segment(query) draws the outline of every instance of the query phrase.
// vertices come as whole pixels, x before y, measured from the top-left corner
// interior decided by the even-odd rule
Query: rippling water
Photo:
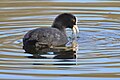
[[[119,3],[120,4],[119,0],[118,1],[106,0],[108,1],[86,0],[75,0],[75,2],[74,2],[67,0],[61,1],[63,0],[25,0],[27,1],[21,0],[2,0],[0,3],[0,79],[55,79],[66,79],[70,80],[72,79],[76,80],[89,79],[93,80],[106,79],[111,80],[120,79],[120,7]],[[78,19],[78,24],[80,32],[79,34],[80,38],[78,38],[77,42],[78,44],[77,59],[53,59],[51,58],[55,55],[53,54],[46,54],[50,58],[46,59],[40,59],[28,58],[33,55],[25,52],[24,54],[24,50],[22,48],[22,39],[25,33],[32,29],[40,27],[49,27],[52,23],[55,17],[61,13],[62,13],[66,12],[73,13]]]

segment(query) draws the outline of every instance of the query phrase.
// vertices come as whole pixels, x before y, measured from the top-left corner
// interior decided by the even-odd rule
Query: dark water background
[[[106,0],[108,1],[100,0],[76,0],[72,1],[66,0],[1,0],[0,3],[0,79],[34,79],[57,80],[55,79],[62,80],[62,79],[69,80],[81,80],[85,79],[96,80],[120,80],[120,1],[118,0]],[[51,57],[48,59],[33,59],[27,57],[32,55],[33,54],[25,53],[24,54],[24,50],[22,48],[22,39],[25,33],[30,30],[35,28],[42,27],[50,27],[55,17],[60,14],[66,12],[74,14],[78,19],[78,24],[80,32],[79,34],[80,38],[78,38],[77,43],[78,44],[77,59],[51,59],[55,55],[53,54],[47,54],[46,56]],[[66,31],[69,32],[69,30]]]

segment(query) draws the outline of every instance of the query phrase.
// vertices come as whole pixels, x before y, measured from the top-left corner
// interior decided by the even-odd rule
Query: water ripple
[[[120,29],[119,27],[120,23],[119,19],[120,12],[119,1],[105,1],[92,0],[88,1],[75,0],[75,2],[73,2],[66,0],[64,1],[60,0],[56,1],[56,0],[51,1],[47,0],[42,1],[36,0],[32,0],[26,1],[20,0],[14,1],[16,0],[11,0],[9,1],[1,1],[0,6],[0,19],[0,74],[0,79],[55,79],[73,79],[77,80],[82,79],[88,79],[88,77],[93,80],[106,79],[110,80],[119,78],[120,68]],[[49,57],[46,59],[39,59],[33,58],[32,59],[33,55],[28,53],[24,53],[24,51],[22,48],[22,39],[25,33],[30,30],[40,27],[50,27],[54,19],[58,14],[62,13],[65,12],[69,12],[74,14],[78,19],[78,26],[80,31],[78,40],[77,41],[78,46],[77,57],[76,59],[53,59],[53,57],[57,55],[53,54],[44,54],[41,56]],[[70,38],[71,34],[71,30],[67,29],[68,38]]]

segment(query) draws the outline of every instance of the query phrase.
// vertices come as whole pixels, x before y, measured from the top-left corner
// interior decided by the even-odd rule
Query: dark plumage
[[[67,13],[63,13],[56,17],[53,23],[52,27],[48,28],[39,28],[32,30],[25,34],[25,35],[23,39],[23,49],[27,52],[31,53],[35,53],[39,50],[45,48],[50,48],[56,46],[61,46],[65,45],[68,41],[65,31],[65,28],[73,28],[73,29],[75,33],[78,32],[78,28],[75,25],[76,25],[76,17],[71,14]],[[74,25],[75,27],[74,29]]]

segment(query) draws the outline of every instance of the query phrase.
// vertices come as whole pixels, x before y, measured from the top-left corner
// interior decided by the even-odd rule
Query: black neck
[[[60,31],[65,33],[65,27],[60,24],[53,24],[52,27],[55,28],[59,29]]]

